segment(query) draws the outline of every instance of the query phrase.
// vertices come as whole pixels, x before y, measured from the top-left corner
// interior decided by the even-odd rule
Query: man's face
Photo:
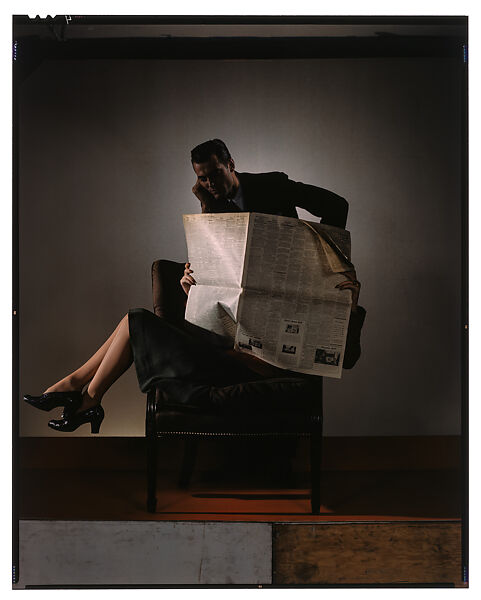
[[[201,163],[193,163],[193,168],[197,176],[198,181],[202,187],[217,199],[227,199],[231,194],[234,183],[234,163],[231,158],[227,165],[222,164],[216,155],[211,155],[208,161]]]

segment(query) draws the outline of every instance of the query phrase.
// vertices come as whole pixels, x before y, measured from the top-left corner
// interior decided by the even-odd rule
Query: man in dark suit
[[[348,214],[348,204],[345,199],[332,192],[322,188],[290,180],[286,174],[279,172],[253,174],[236,172],[234,161],[225,143],[219,139],[213,139],[196,146],[191,152],[191,161],[197,180],[192,190],[200,202],[203,213],[229,212],[257,212],[298,218],[296,207],[300,207],[321,218],[323,224],[345,228]],[[360,334],[366,312],[358,303],[360,284],[357,280],[355,271],[345,271],[346,280],[336,286],[340,289],[349,289],[353,295],[343,368],[351,368],[356,363],[361,351],[360,346]],[[189,263],[186,263],[181,285],[187,295],[195,283]]]
[[[191,157],[193,168],[197,176],[197,181],[192,190],[201,203],[202,212],[231,212],[238,211],[257,212],[297,218],[296,206],[307,210],[321,219],[324,224],[345,228],[348,211],[348,203],[343,197],[325,189],[290,180],[286,174],[279,172],[253,174],[235,172],[235,164],[224,142],[215,138],[201,144],[192,150]]]

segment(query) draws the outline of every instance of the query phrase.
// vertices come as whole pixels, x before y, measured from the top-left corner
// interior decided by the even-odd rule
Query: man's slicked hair
[[[200,164],[209,160],[212,155],[217,156],[219,162],[227,166],[231,156],[226,144],[221,139],[212,139],[198,145],[191,152],[191,159],[192,163]]]

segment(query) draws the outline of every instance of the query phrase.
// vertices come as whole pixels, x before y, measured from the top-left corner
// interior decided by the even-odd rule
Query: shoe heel
[[[94,434],[98,434],[99,432],[100,426],[104,418],[104,413],[103,409],[99,404],[97,408],[96,406],[95,414],[93,414],[90,422],[91,424],[91,433]]]

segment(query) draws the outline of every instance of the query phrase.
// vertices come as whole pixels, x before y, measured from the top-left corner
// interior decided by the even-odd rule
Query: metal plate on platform
[[[20,524],[20,576],[17,588],[33,585],[123,585],[142,584],[146,585],[205,584],[271,584],[271,553],[272,525],[262,523],[235,523],[148,521],[66,521],[22,520]]]

